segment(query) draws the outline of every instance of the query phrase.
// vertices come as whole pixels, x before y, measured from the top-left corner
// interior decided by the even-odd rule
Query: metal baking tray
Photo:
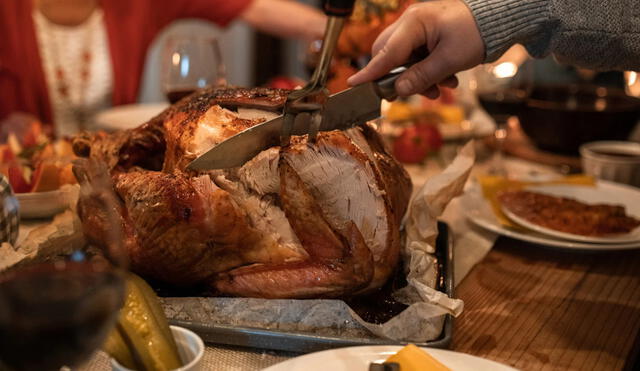
[[[346,338],[316,335],[308,332],[286,332],[281,330],[241,327],[231,325],[213,324],[182,320],[170,320],[171,324],[187,328],[199,334],[205,342],[210,343],[265,349],[305,353],[334,348],[363,345],[404,345],[407,343],[381,338]],[[437,289],[452,297],[454,293],[453,262],[453,241],[448,225],[443,222],[438,222],[438,235],[436,243],[436,255],[438,262],[438,278]],[[452,340],[453,320],[452,315],[446,315],[441,335],[437,339],[422,343],[415,343],[420,346],[439,348],[448,348]]]

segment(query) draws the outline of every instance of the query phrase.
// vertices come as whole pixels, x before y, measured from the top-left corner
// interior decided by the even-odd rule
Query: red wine
[[[195,91],[195,89],[179,89],[181,90],[176,90],[168,91],[166,94],[167,98],[171,104],[173,104],[177,102],[183,98],[189,95]]]
[[[518,115],[518,114],[524,103],[526,98],[526,93],[522,90],[513,89],[501,92],[483,93],[478,95],[479,102],[486,111],[495,119],[499,119],[504,120],[509,117]]]
[[[0,277],[0,369],[19,370],[57,370],[62,366],[74,366],[88,358],[94,351],[100,347],[114,323],[124,298],[124,278],[112,270],[89,263],[58,262],[37,265]]]

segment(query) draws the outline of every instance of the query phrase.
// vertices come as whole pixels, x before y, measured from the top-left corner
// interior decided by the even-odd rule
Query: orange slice
[[[56,165],[52,163],[40,162],[36,168],[33,174],[32,182],[33,186],[31,192],[43,192],[55,190],[59,188],[60,184],[60,168]]]

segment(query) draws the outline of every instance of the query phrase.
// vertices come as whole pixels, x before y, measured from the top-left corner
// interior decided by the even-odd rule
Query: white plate
[[[96,115],[96,130],[114,131],[135,128],[157,115],[169,106],[168,103],[152,103],[150,104],[134,104],[118,106],[111,108],[101,112]]]
[[[589,204],[605,203],[611,205],[624,205],[627,214],[640,220],[640,197],[633,202],[634,198],[628,199],[624,199],[627,194],[618,190],[614,190],[601,186],[595,188],[591,187],[564,185],[546,185],[527,187],[524,190],[545,194],[553,196],[571,198]],[[595,243],[615,243],[640,242],[640,226],[630,232],[625,234],[605,236],[588,236],[580,235],[559,231],[532,223],[527,220],[520,217],[512,212],[506,207],[502,206],[502,210],[510,219],[524,227],[549,236],[576,241]]]
[[[299,370],[306,371],[368,371],[370,363],[375,362],[381,363],[402,348],[401,346],[360,346],[328,350],[309,354],[288,360],[265,369],[263,371],[295,371]],[[516,369],[489,360],[462,353],[438,349],[422,348],[453,371],[513,371]]]
[[[67,209],[76,198],[77,191],[75,188],[78,186],[63,186],[63,188],[54,191],[26,193],[16,193],[19,204],[20,219],[49,218]]]
[[[526,230],[522,231],[506,228],[499,222],[494,214],[488,201],[483,197],[481,188],[478,184],[474,184],[466,191],[460,199],[460,204],[463,210],[467,212],[466,216],[470,221],[478,226],[502,235],[517,239],[542,245],[569,249],[586,250],[616,250],[640,248],[640,241],[620,243],[610,243],[606,244],[598,243],[590,243],[566,240],[556,238],[533,231]],[[635,216],[639,215],[637,209],[640,204],[640,190],[636,188],[606,181],[598,180],[595,189],[600,190],[608,194],[616,194],[624,203],[627,208],[627,212]]]

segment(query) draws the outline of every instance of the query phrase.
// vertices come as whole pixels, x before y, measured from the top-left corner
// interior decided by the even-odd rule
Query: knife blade
[[[332,95],[328,99],[324,108],[320,131],[345,130],[374,119],[380,116],[380,103],[382,99],[395,99],[395,92],[393,85],[397,77],[401,72],[394,72],[375,82],[365,83]],[[262,151],[271,147],[279,145],[279,138],[284,121],[282,115],[247,129],[227,139],[208,150],[190,163],[187,167],[193,170],[206,170],[230,168],[242,165]],[[291,134],[296,135],[303,135],[309,132],[310,114],[303,113],[297,115]]]
[[[380,116],[380,104],[382,99],[393,100],[398,97],[395,88],[395,81],[410,66],[424,59],[429,55],[426,49],[416,49],[405,64],[395,69],[388,74],[373,82],[368,82],[332,95],[328,99],[322,112],[322,119],[319,131],[346,130]],[[284,122],[283,116],[279,116],[273,119],[247,129],[217,144],[188,164],[188,168],[194,170],[207,170],[231,168],[243,165],[262,151],[280,144],[280,136]],[[309,131],[311,117],[306,112],[297,115],[290,135],[306,135]]]

